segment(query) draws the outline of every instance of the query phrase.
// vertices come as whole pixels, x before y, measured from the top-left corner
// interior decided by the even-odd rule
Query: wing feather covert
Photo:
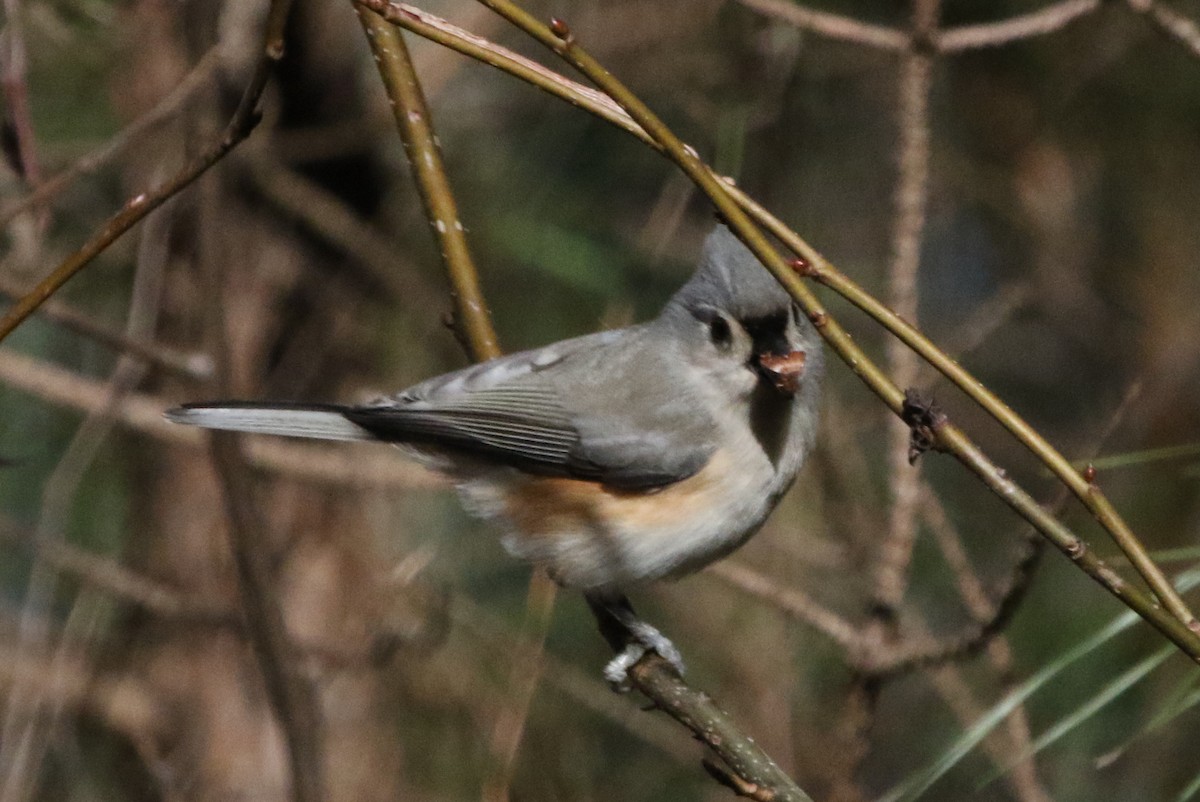
[[[415,386],[398,395],[344,411],[345,417],[384,440],[403,441],[466,452],[541,474],[591,480],[625,489],[649,489],[681,480],[697,472],[708,460],[711,424],[707,417],[681,401],[679,387],[667,387],[662,366],[633,365],[630,386],[642,385],[643,392],[662,397],[661,403],[632,405],[619,398],[605,397],[613,368],[612,349],[625,341],[617,332],[604,332],[558,343],[547,349],[518,353],[461,370]],[[648,408],[656,412],[635,419],[630,410]],[[624,337],[639,337],[643,332],[638,328],[622,330]],[[600,351],[609,351],[609,358],[600,361]]]

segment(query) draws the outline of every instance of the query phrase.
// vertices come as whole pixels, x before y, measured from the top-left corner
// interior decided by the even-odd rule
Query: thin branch
[[[1030,285],[1023,281],[1017,281],[1004,286],[974,309],[969,316],[958,325],[954,334],[947,338],[948,344],[946,351],[953,354],[954,361],[960,361],[980,348],[1000,329],[1011,322],[1014,315],[1026,306],[1031,296]],[[946,378],[934,370],[928,363],[924,363],[916,384],[930,390],[930,385]]]
[[[35,536],[36,543],[52,545],[63,541],[72,505],[85,475],[114,427],[113,411],[147,372],[144,362],[122,355],[105,384],[102,405],[83,419],[44,485]],[[19,685],[10,690],[0,740],[0,761],[4,799],[26,797],[36,788],[47,749],[62,714],[62,705],[53,701],[46,706],[30,700]],[[18,627],[18,652],[26,656],[52,655],[51,664],[55,670],[76,659],[81,659],[78,628],[72,624],[88,620],[92,614],[83,595],[76,597],[58,642],[53,644],[45,620],[59,585],[59,571],[52,565],[35,558],[25,592]],[[167,205],[148,220],[138,244],[135,276],[127,316],[125,335],[131,339],[149,336],[156,326],[162,295],[162,284],[172,218]]]
[[[916,325],[918,310],[918,274],[926,221],[931,138],[929,106],[934,62],[933,54],[917,43],[928,41],[935,32],[940,11],[940,0],[913,0],[912,45],[902,59],[898,90],[897,181],[893,198],[893,225],[888,273],[888,302],[894,314]],[[888,431],[888,482],[891,501],[888,525],[879,548],[874,570],[873,613],[884,624],[893,621],[906,591],[912,551],[915,543],[920,476],[910,457],[910,429],[900,421],[891,421]],[[901,388],[914,387],[919,374],[919,356],[896,338],[887,339],[886,356],[893,381]]]
[[[27,80],[27,54],[24,38],[24,17],[22,0],[4,0],[5,18],[2,78],[7,120],[11,124],[15,139],[16,150],[14,167],[29,185],[35,187],[41,182],[41,169],[37,154],[36,139],[33,127]]]
[[[80,158],[63,170],[42,182],[26,196],[7,205],[0,212],[0,225],[5,225],[15,217],[33,207],[49,201],[81,177],[90,175],[119,155],[143,136],[176,116],[185,104],[205,83],[221,64],[218,48],[214,47],[201,58],[176,87],[139,118],[125,127],[98,149]]]
[[[393,24],[480,62],[512,75],[558,98],[587,111],[621,128],[657,150],[662,149],[620,106],[605,94],[568,78],[508,49],[480,37],[432,14],[404,3],[394,3],[387,0],[354,0],[356,5],[371,10]]]
[[[0,343],[68,281],[147,215],[180,192],[222,159],[250,135],[260,119],[258,104],[274,66],[283,56],[283,25],[288,15],[292,0],[272,0],[269,8],[264,49],[237,107],[220,137],[203,152],[168,180],[148,192],[137,194],[127,202],[121,210],[108,219],[92,237],[55,268],[0,319]]]
[[[1193,20],[1155,0],[1127,0],[1129,7],[1136,12],[1144,15],[1161,32],[1186,48],[1193,57],[1200,58],[1200,26]]]
[[[440,249],[456,306],[455,327],[471,359],[482,361],[500,356],[501,349],[489,315],[443,161],[423,91],[401,32],[381,16],[358,6],[358,15],[375,57],[407,157],[415,177],[428,221]],[[495,722],[489,746],[495,763],[483,786],[484,800],[507,800],[526,718],[542,674],[544,646],[554,610],[557,586],[543,570],[533,571],[527,593],[522,655],[511,664],[510,695]]]
[[[711,575],[777,609],[792,619],[808,625],[826,636],[849,654],[860,653],[866,646],[858,626],[822,606],[813,599],[795,588],[782,587],[766,576],[732,560],[726,559],[712,564],[705,571]]]
[[[954,53],[967,50],[1006,45],[1018,41],[1055,32],[1095,11],[1100,7],[1102,0],[1060,0],[1044,8],[1004,20],[974,25],[967,25],[941,30],[934,39],[937,50],[943,53]]]
[[[908,46],[909,37],[903,30],[866,23],[842,15],[816,10],[788,0],[737,0],[738,3],[764,15],[831,39],[891,51],[901,51]]]
[[[253,438],[247,441],[246,459],[255,468],[287,475],[294,479],[334,485],[433,490],[447,488],[447,481],[390,451],[371,448],[367,445],[332,448],[298,444],[274,438]],[[90,414],[103,410],[106,402],[104,384],[80,376],[55,365],[5,349],[0,349],[0,381],[49,403]],[[175,403],[156,397],[131,392],[112,413],[123,426],[167,443],[198,449],[206,447],[207,439],[203,431],[168,423],[162,414]]]
[[[58,300],[50,299],[38,311],[39,315],[72,331],[97,342],[117,352],[130,355],[147,363],[189,379],[200,381],[212,378],[212,361],[206,354],[195,352],[183,352],[161,344],[132,338],[94,319],[82,312]],[[0,295],[15,301],[27,293],[0,275]]]
[[[498,357],[501,352],[482,294],[477,273],[466,240],[465,232],[442,160],[440,149],[433,131],[431,116],[405,44],[399,31],[376,14],[358,8],[358,14],[371,44],[384,86],[387,92],[408,160],[414,172],[418,188],[432,232],[440,246],[444,264],[449,276],[456,308],[456,323],[473,359],[479,361]]]
[[[706,694],[691,687],[678,676],[666,661],[651,652],[630,669],[629,676],[633,686],[652,700],[656,707],[690,730],[695,737],[711,749],[733,773],[739,783],[738,794],[747,798],[777,802],[811,802],[811,798],[750,738],[738,728],[735,722]]]
[[[484,781],[481,796],[482,802],[507,802],[510,795],[509,789],[515,772],[519,749],[534,696],[545,670],[545,642],[552,620],[558,588],[544,571],[535,570],[531,575],[525,607],[525,619],[510,669],[506,697],[494,722],[488,746],[492,765]]]
[[[271,706],[282,730],[289,754],[293,795],[296,802],[317,802],[324,798],[321,705],[315,689],[302,669],[298,651],[288,637],[267,548],[264,542],[268,530],[250,493],[251,484],[239,450],[237,436],[215,431],[211,436],[212,455],[222,487],[229,527],[230,541],[249,639],[257,658]]]
[[[174,619],[187,619],[239,626],[241,621],[235,610],[225,603],[209,603],[196,598],[186,597],[173,588],[135,571],[111,559],[74,546],[67,542],[36,543],[32,533],[15,526],[7,520],[0,520],[0,541],[20,547],[64,573],[77,577],[90,587],[159,616]]]
[[[210,453],[221,489],[228,527],[227,532],[248,639],[259,669],[271,713],[279,727],[285,748],[292,796],[295,802],[320,802],[325,796],[324,779],[323,723],[320,699],[316,689],[303,670],[299,651],[289,637],[269,546],[270,529],[253,497],[253,483],[240,447],[240,435],[218,430],[209,434]],[[200,211],[201,220],[198,256],[211,298],[222,297],[224,259],[216,251],[218,240],[212,220],[217,207],[216,186],[211,180],[202,184]],[[209,305],[210,326],[216,341],[218,393],[227,393],[231,384],[231,349],[223,302]],[[278,5],[272,4],[268,18],[279,28],[268,27],[266,52],[282,56],[282,35],[285,18],[278,14]]]
[[[373,291],[385,293],[393,298],[403,298],[415,308],[425,308],[434,300],[417,278],[396,268],[405,264],[398,254],[398,246],[350,210],[342,200],[299,172],[267,158],[246,159],[244,164],[247,173],[267,199],[298,220],[322,239],[345,252],[363,267],[363,279],[372,286]]]
[[[43,660],[20,655],[8,649],[0,649],[0,686],[11,687],[19,685],[40,702],[53,702],[95,715],[110,726],[139,743],[147,743],[158,729],[166,724],[171,712],[144,687],[131,677],[98,677],[84,666],[52,668]]]

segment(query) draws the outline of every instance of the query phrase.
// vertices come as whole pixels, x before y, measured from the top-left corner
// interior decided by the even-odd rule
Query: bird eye
[[[722,315],[716,314],[709,322],[709,332],[713,343],[719,347],[726,348],[732,343],[732,332],[728,321]]]

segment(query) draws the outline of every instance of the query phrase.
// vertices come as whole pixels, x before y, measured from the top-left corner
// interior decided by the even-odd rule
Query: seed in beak
[[[764,377],[771,381],[776,390],[783,394],[790,396],[795,394],[799,388],[799,382],[803,375],[806,359],[806,352],[799,350],[795,350],[783,355],[771,353],[760,354],[757,360]]]

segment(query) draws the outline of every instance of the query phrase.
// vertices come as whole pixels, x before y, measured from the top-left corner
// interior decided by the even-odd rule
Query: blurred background
[[[205,439],[160,421],[163,407],[214,395],[214,365],[228,364],[234,397],[355,401],[467,364],[447,321],[449,292],[364,36],[350,4],[298,0],[260,127],[233,155],[119,241],[0,347],[0,800],[274,800],[288,797],[288,760],[241,617],[224,503]],[[1095,460],[1100,484],[1171,575],[1200,561],[1200,48],[1162,30],[1153,14],[1200,19],[1200,1],[1092,4],[965,0],[918,4],[945,28],[996,22],[1051,6],[1089,11],[1059,30],[935,57],[826,36],[791,4],[725,0],[526,2],[536,17],[563,16],[586,47],[702,154],[874,294],[893,301],[1072,459]],[[1039,562],[1020,521],[949,458],[930,453],[908,469],[903,428],[842,364],[830,364],[820,451],[760,535],[710,571],[635,593],[634,603],[682,648],[694,684],[708,691],[815,799],[874,800],[919,776],[1012,688],[1048,668],[1054,676],[922,794],[928,800],[1163,800],[1200,797],[1196,668],[1143,623],[1109,637],[1073,663],[1063,657],[1125,609],[1052,549]],[[530,570],[505,556],[494,531],[462,513],[450,488],[382,446],[323,447],[247,442],[261,532],[291,638],[319,698],[328,799],[714,800],[730,797],[700,769],[701,747],[671,720],[607,689],[599,671],[609,656],[580,597],[559,593],[541,662],[521,640]],[[689,273],[713,212],[675,168],[621,131],[501,73],[409,36],[502,346],[510,351],[648,318]],[[264,2],[5,0],[1,290],[26,291],[131,197],[164,180],[219,134],[259,52]],[[1051,503],[1058,490],[1026,452],[947,384],[891,352],[879,327],[824,290],[821,296],[867,350],[931,396],[1037,498]],[[560,70],[560,64],[478,4],[434,0],[421,7]],[[913,25],[914,7],[894,0],[819,0],[819,8],[898,33]],[[1133,575],[1080,506],[1062,513],[1125,576]],[[926,658],[888,672],[904,653]],[[1064,718],[1062,736],[1034,744]]]

